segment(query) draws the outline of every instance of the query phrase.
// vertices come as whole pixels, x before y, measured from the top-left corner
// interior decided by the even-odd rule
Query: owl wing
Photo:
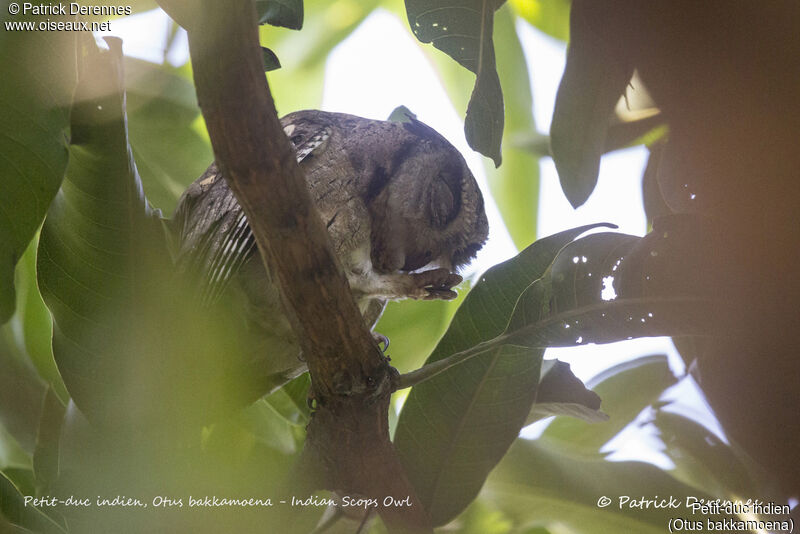
[[[201,302],[209,304],[217,300],[224,291],[231,279],[254,253],[256,249],[255,239],[245,214],[218,168],[214,162],[203,175],[190,186],[180,199],[171,225],[175,239],[175,262],[180,272],[192,273],[202,281],[200,293]],[[291,124],[285,126],[297,155],[297,162],[301,163],[321,151],[332,132],[330,126],[324,125],[291,135],[294,129]]]

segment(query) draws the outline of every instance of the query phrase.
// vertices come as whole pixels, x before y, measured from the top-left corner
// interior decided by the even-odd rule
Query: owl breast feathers
[[[289,114],[281,121],[306,178],[310,195],[330,236],[331,242],[368,326],[374,326],[388,299],[453,299],[456,295],[452,288],[462,280],[454,271],[473,258],[487,238],[488,226],[480,191],[461,154],[433,129],[414,119],[405,123],[370,120],[350,115],[310,110]],[[279,291],[261,262],[248,221],[215,163],[183,193],[171,224],[174,237],[174,252],[178,271],[197,280],[199,302],[206,306],[218,306],[225,300],[226,312],[241,315],[242,335],[250,339],[249,358],[257,372],[265,375],[270,388],[277,387],[306,369],[298,357],[298,345],[287,319],[281,312]]]
[[[312,199],[328,231],[334,248],[363,311],[370,299],[455,298],[452,288],[461,278],[452,272],[473,258],[486,239],[488,230],[482,195],[463,158],[457,150],[433,129],[414,119],[403,123],[372,120],[344,114],[309,110],[288,114],[281,122],[296,151],[298,161],[304,171]],[[216,297],[254,256],[255,246],[246,218],[216,166],[212,165],[181,197],[174,221],[178,236],[178,261],[205,272],[207,298]]]

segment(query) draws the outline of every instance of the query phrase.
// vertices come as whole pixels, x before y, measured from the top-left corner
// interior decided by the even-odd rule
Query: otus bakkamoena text
[[[388,299],[451,299],[457,295],[452,288],[462,280],[455,271],[469,262],[487,239],[488,227],[482,195],[461,154],[438,133],[415,118],[403,123],[372,120],[346,114],[307,110],[289,114],[281,120],[284,130],[295,149],[311,195],[367,324],[372,327],[379,317]],[[276,386],[304,371],[292,330],[280,311],[279,293],[259,259],[247,220],[215,163],[182,195],[173,221],[178,266],[199,275],[203,302],[210,303],[223,297],[232,300],[235,313],[241,313],[243,327],[254,340],[253,352],[263,352]]]

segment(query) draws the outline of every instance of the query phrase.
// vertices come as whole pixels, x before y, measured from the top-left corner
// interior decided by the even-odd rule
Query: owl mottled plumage
[[[433,129],[414,119],[404,123],[370,120],[350,115],[310,110],[288,114],[281,122],[296,151],[312,197],[368,325],[373,326],[388,299],[450,299],[456,296],[452,288],[462,280],[454,271],[471,260],[487,238],[488,228],[481,193],[461,154]],[[224,295],[242,299],[241,313],[255,339],[270,339],[270,352],[276,352],[276,339],[284,358],[268,358],[287,379],[303,369],[298,361],[296,344],[287,321],[280,313],[278,291],[256,254],[255,243],[245,216],[215,163],[181,197],[173,222],[177,242],[176,255],[180,270],[195,272],[203,282],[202,299],[209,304]]]

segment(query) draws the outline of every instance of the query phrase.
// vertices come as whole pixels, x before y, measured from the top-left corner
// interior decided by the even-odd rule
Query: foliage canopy
[[[714,124],[750,120],[751,87],[724,76],[731,99],[745,102],[725,118],[709,103],[719,86],[701,83],[689,97],[670,89],[717,57],[674,58],[669,40],[654,21],[693,39],[709,7],[668,15],[668,2],[632,7],[629,2],[453,0],[389,2],[255,0],[268,82],[282,110],[319,106],[326,55],[379,7],[403,18],[437,70],[456,108],[463,110],[466,140],[485,160],[491,193],[520,252],[463,287],[458,302],[392,303],[377,329],[392,339],[392,365],[404,373],[398,383],[411,388],[386,415],[403,469],[433,527],[444,526],[460,532],[549,532],[563,526],[574,532],[662,532],[671,515],[665,510],[600,509],[595,503],[600,495],[663,495],[726,498],[744,495],[782,499],[797,491],[791,471],[782,477],[768,457],[789,458],[784,447],[765,454],[746,437],[758,432],[754,408],[737,427],[722,406],[776,327],[793,327],[788,304],[798,292],[795,284],[777,287],[750,258],[753,250],[774,261],[785,252],[763,230],[788,221],[794,204],[782,199],[768,221],[754,231],[731,221],[727,208],[749,205],[736,194],[720,192],[736,137],[715,138]],[[249,530],[264,520],[303,533],[323,519],[323,507],[264,512],[229,510],[218,516],[172,511],[107,513],[25,505],[25,496],[130,494],[149,502],[158,494],[283,495],[292,485],[313,412],[307,400],[311,379],[307,373],[271,393],[263,387],[258,367],[243,358],[225,310],[197,310],[186,282],[175,276],[165,219],[188,184],[214,159],[188,65],[153,64],[123,56],[118,40],[100,48],[90,36],[76,33],[0,32],[0,120],[0,319],[6,323],[0,331],[0,527],[32,532],[87,532],[126,521],[202,531]],[[603,153],[645,143],[652,151],[642,189],[652,231],[643,237],[597,230],[604,222],[534,240],[539,158],[548,157],[549,142],[566,197],[577,207],[592,194]],[[676,383],[664,355],[648,355],[610,369],[585,386],[564,363],[543,358],[545,349],[663,335],[674,336],[684,360],[719,370],[719,354],[742,346],[729,374],[708,382],[711,402],[734,439],[724,444],[709,429],[670,411],[661,394]],[[522,21],[570,45],[549,139],[536,132],[527,67],[515,25]],[[610,462],[602,446],[643,416],[660,434],[674,470],[638,462]],[[772,181],[757,198],[798,197],[784,170],[796,167],[781,149],[787,127],[777,118],[779,141],[773,148]],[[785,393],[787,376],[797,376],[785,346],[770,341],[771,355],[753,381]],[[636,69],[655,100],[634,119],[614,111]],[[740,53],[740,21],[753,13],[732,7],[731,22],[709,23],[708,36],[730,31],[731,49]],[[522,427],[549,416],[556,417],[536,440],[519,438]],[[163,1],[165,9],[180,25],[202,15]],[[768,285],[766,302],[742,281],[754,278]],[[362,519],[336,513],[337,529],[352,529]],[[742,312],[736,291],[753,298],[754,311]],[[799,46],[789,47],[771,64],[777,71]],[[702,128],[686,126],[692,112],[708,119]],[[766,308],[773,323],[750,327]],[[751,334],[718,341],[734,327]],[[796,229],[784,240],[796,256]],[[153,8],[152,1],[131,2],[136,11]],[[760,389],[744,389],[755,407]],[[696,157],[692,139],[711,156]],[[691,45],[724,54],[702,40]],[[752,58],[742,55],[731,60],[748,67]],[[672,79],[659,76],[661,65],[671,68]],[[380,533],[384,524],[372,520],[367,528]],[[787,409],[797,408],[793,385]],[[759,46],[763,29],[749,37]],[[314,491],[342,489],[321,484]],[[771,79],[769,66],[758,76]],[[691,108],[699,98],[707,108]]]

